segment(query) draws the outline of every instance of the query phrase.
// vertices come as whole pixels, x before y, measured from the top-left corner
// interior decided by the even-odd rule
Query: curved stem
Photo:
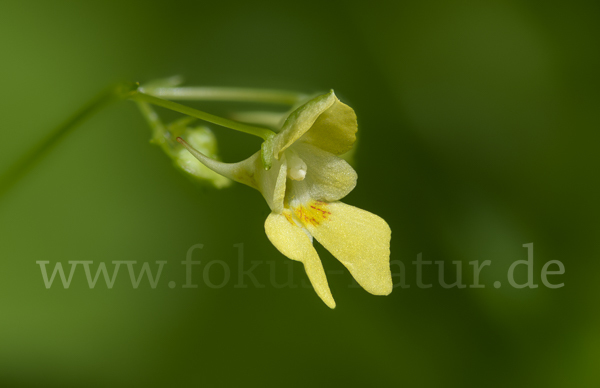
[[[8,169],[0,179],[0,195],[4,194],[8,189],[30,170],[33,166],[76,127],[99,110],[114,102],[121,100],[127,97],[137,89],[138,85],[130,82],[123,82],[115,85],[102,91],[83,106],[64,122],[47,135],[44,139],[22,157]]]
[[[139,84],[130,82],[124,82],[112,86],[99,93],[64,122],[47,135],[42,141],[28,152],[9,168],[0,178],[0,195],[4,194],[7,190],[31,169],[34,165],[75,128],[98,111],[114,102],[129,98],[137,102],[148,103],[163,107],[200,119],[229,128],[257,136],[265,140],[267,148],[271,145],[275,133],[265,128],[255,127],[216,116],[173,102],[140,92]],[[162,91],[167,94],[178,94],[185,97],[181,99],[209,99],[239,101],[251,101],[294,104],[301,95],[283,91],[225,88],[158,88],[152,89],[154,93]],[[271,158],[267,155],[263,155],[263,162],[267,168],[271,166]]]
[[[130,99],[140,102],[146,102],[197,118],[208,122],[253,135],[260,137],[265,140],[274,135],[274,132],[265,128],[256,127],[233,121],[198,110],[170,101],[166,100],[147,94],[139,92],[131,94]]]

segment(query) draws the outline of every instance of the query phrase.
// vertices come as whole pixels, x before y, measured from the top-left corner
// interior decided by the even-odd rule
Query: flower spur
[[[393,290],[389,263],[391,230],[383,219],[371,213],[340,202],[356,186],[357,174],[349,164],[338,156],[350,150],[356,140],[357,125],[355,113],[352,109],[338,100],[332,91],[307,102],[289,115],[278,134],[273,139],[272,168],[264,170],[260,151],[240,163],[223,163],[210,158],[193,148],[182,139],[178,139],[201,163],[219,174],[259,190],[269,205],[271,212],[265,223],[265,230],[269,239],[282,254],[293,260],[302,262],[306,272],[317,294],[331,309],[336,306],[328,284],[323,266],[313,244],[313,236],[342,263],[365,290],[374,295],[388,295]]]

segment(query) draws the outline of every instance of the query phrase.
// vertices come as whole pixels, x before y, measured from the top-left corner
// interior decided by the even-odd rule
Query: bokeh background
[[[306,279],[301,264],[288,262],[269,242],[262,227],[269,210],[259,193],[241,185],[220,191],[195,185],[176,171],[160,149],[149,144],[150,131],[132,102],[122,102],[101,111],[60,143],[41,163],[0,198],[0,387],[151,386],[378,386],[595,387],[600,383],[600,317],[598,303],[600,189],[598,184],[600,9],[598,1],[304,1],[300,2],[106,1],[59,1],[3,2],[0,17],[0,101],[1,113],[0,172],[9,166],[99,90],[118,80],[146,81],[179,73],[192,85],[283,88],[311,92],[332,89],[358,113],[360,142],[356,156],[359,185],[344,201],[382,216],[392,228],[391,259],[405,263],[407,288],[396,288],[389,297],[375,297],[352,285],[351,275],[328,252],[318,247],[328,276],[338,307],[330,311],[311,290],[300,286]],[[80,266],[69,289],[44,287],[38,260],[67,264],[68,260],[167,262],[156,290],[145,280],[134,290],[123,267],[112,290],[102,282],[90,290]],[[433,288],[416,288],[413,262],[421,252],[424,260],[445,262],[447,282],[454,278],[452,261],[462,261],[464,283],[471,284],[470,261],[492,260],[480,277],[485,289],[443,289],[437,280],[437,266],[426,266],[423,277]],[[214,126],[223,160],[236,162],[255,152],[260,140]],[[505,277],[510,263],[528,258],[524,244],[534,242],[534,289],[509,287]],[[234,244],[243,244],[246,270],[254,260],[262,262],[253,273],[264,288],[236,288],[238,251]],[[202,268],[215,259],[229,264],[231,280],[222,288],[209,288],[202,276]],[[181,289],[185,276],[181,262],[190,246],[205,244],[193,257],[203,262],[193,274],[197,289]],[[541,267],[550,260],[561,260],[566,274],[549,278],[565,287],[548,290],[540,281]],[[275,288],[271,275],[284,284],[291,265],[295,287]],[[214,264],[209,280],[218,284],[225,274]],[[224,104],[195,104],[219,115]]]

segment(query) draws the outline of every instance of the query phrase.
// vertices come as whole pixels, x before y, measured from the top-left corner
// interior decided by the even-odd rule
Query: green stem
[[[233,121],[198,110],[170,101],[166,100],[147,94],[136,92],[131,95],[130,99],[140,102],[145,102],[172,110],[181,113],[228,128],[260,137],[265,140],[271,137],[275,134],[274,132],[265,128],[256,127]]]
[[[267,129],[244,124],[216,116],[173,102],[140,92],[138,83],[124,82],[115,85],[101,92],[83,106],[62,124],[49,133],[40,143],[29,151],[7,170],[0,179],[0,196],[22,177],[75,128],[98,111],[114,102],[129,98],[140,103],[149,103],[169,109],[222,126],[260,137],[266,141],[262,148],[270,148],[275,133]],[[270,102],[277,103],[294,103],[300,95],[289,92],[226,88],[155,88],[153,93],[164,89],[165,93],[188,95],[181,99],[205,99]],[[267,168],[271,165],[271,155],[263,155],[263,162]],[[156,131],[161,123],[150,120],[151,127]],[[152,119],[147,108],[140,104],[142,110],[148,118]]]
[[[145,88],[141,87],[140,91],[160,98],[178,100],[200,100],[221,101],[254,102],[288,105],[294,105],[307,97],[304,94],[295,92],[279,90],[263,89],[230,88],[226,87],[167,87]]]
[[[151,127],[153,134],[151,142],[155,143],[161,146],[163,146],[165,142],[165,136],[167,131],[164,125],[158,116],[149,103],[143,102],[136,102],[140,111],[150,127]]]
[[[115,85],[101,92],[83,106],[62,124],[49,133],[40,143],[29,151],[7,170],[0,179],[0,195],[4,194],[7,190],[29,171],[36,164],[54,147],[72,131],[76,127],[101,109],[112,103],[126,98],[137,89],[138,85],[130,82],[123,82]]]

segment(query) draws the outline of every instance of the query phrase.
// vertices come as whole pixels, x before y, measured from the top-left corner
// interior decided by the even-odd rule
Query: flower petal
[[[206,156],[197,150],[180,138],[177,140],[185,146],[190,153],[206,166],[217,173],[221,175],[259,190],[267,202],[272,211],[279,213],[283,210],[286,184],[287,166],[285,158],[280,161],[275,160],[271,169],[266,172],[263,168],[260,155],[260,151],[243,161],[236,163],[225,163],[217,161]]]
[[[336,201],[344,197],[355,188],[357,181],[357,175],[354,169],[344,160],[332,154],[312,145],[305,143],[297,142],[292,148],[306,164],[307,168],[306,175],[303,181],[299,182],[294,181],[289,183],[292,188],[297,190],[290,190],[290,194],[303,202],[310,199],[314,199],[329,202]],[[304,186],[306,187],[296,189],[296,186]],[[305,193],[298,192],[304,189]]]
[[[332,90],[329,93],[315,97],[291,113],[286,120],[281,130],[276,136],[274,140],[274,155],[276,159],[280,158],[284,150],[290,146],[310,129],[321,114],[331,107],[337,99]]]
[[[299,226],[293,221],[291,212],[285,209],[282,214],[277,214],[271,213],[268,217],[265,223],[265,230],[269,239],[278,250],[287,257],[293,260],[302,262],[310,281],[319,297],[331,308],[335,308],[336,305],[331,293],[322,264],[309,236],[304,229]]]
[[[336,155],[341,155],[351,150],[356,140],[357,124],[357,118],[353,109],[339,101],[336,97],[334,103],[325,111],[319,116],[310,129],[298,141],[311,144]]]
[[[340,202],[328,203],[317,201],[312,201],[294,208],[294,215],[319,242],[328,250],[348,269],[359,284],[368,292],[375,295],[387,295],[391,292],[393,287],[389,263],[391,231],[388,225],[382,218],[361,209]]]
[[[287,164],[286,158],[284,158],[280,161],[274,160],[272,168],[269,170],[264,170],[260,156],[260,152],[254,155],[255,157],[255,173],[254,178],[259,190],[267,202],[272,211],[276,213],[282,213],[284,206],[284,199],[286,190]]]

